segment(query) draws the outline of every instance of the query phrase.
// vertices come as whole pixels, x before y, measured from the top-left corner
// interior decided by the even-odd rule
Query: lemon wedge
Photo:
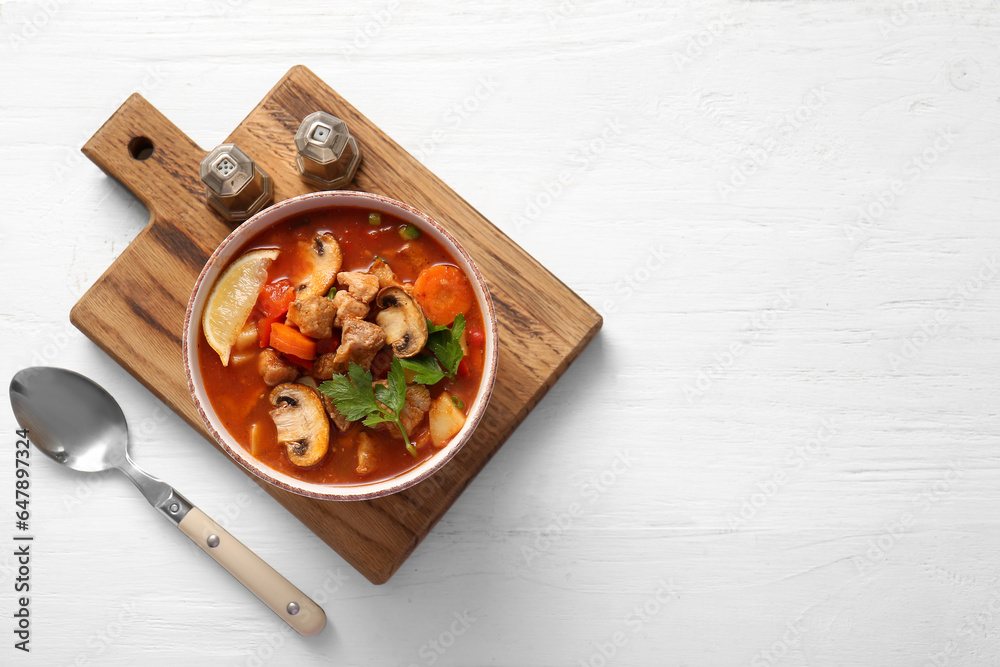
[[[272,262],[278,257],[279,251],[275,249],[264,249],[249,252],[241,256],[226,268],[215,283],[205,305],[202,320],[203,332],[210,347],[218,353],[223,366],[228,366],[231,350],[252,310],[267,279],[267,271]]]

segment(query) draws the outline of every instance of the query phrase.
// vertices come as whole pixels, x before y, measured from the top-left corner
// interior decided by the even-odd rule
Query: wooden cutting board
[[[473,438],[449,464],[430,479],[403,492],[373,501],[333,502],[302,497],[259,482],[265,490],[373,583],[385,583],[602,326],[601,316],[307,68],[299,66],[290,70],[225,141],[236,143],[274,180],[275,202],[316,189],[298,178],[293,137],[302,119],[314,110],[325,110],[346,121],[364,155],[353,188],[383,194],[415,206],[446,226],[472,255],[489,284],[499,323],[499,371],[490,405]],[[150,222],[72,309],[70,321],[215,446],[197,414],[186,383],[181,356],[182,322],[190,292],[207,258],[232,228],[206,204],[198,166],[206,153],[141,96],[134,93],[83,147],[84,155],[134,193],[150,211]]]

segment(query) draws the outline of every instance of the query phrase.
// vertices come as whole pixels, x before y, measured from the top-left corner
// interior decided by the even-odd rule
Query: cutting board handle
[[[131,95],[82,148],[83,153],[106,173],[119,181],[139,199],[150,212],[150,220],[154,221],[161,217],[178,221],[183,219],[183,208],[172,204],[183,199],[204,198],[204,187],[199,178],[199,166],[205,152],[138,93]]]

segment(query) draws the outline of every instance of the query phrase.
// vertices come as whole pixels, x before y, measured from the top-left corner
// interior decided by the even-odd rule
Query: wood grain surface
[[[304,66],[292,68],[225,141],[236,143],[273,179],[276,202],[315,189],[297,176],[293,137],[303,117],[322,108],[346,121],[364,154],[353,188],[383,194],[418,207],[449,229],[477,261],[493,296],[499,324],[500,355],[498,375],[491,403],[473,438],[449,464],[427,481],[400,493],[371,501],[331,502],[302,497],[259,482],[269,493],[372,582],[385,583],[599,329],[601,316]],[[214,445],[195,410],[184,376],[180,347],[184,312],[194,281],[213,249],[232,229],[206,205],[197,167],[206,153],[138,94],[132,95],[83,148],[85,155],[134,193],[150,212],[149,224],[71,310],[72,322]],[[152,141],[154,151],[145,159],[131,155],[130,144],[141,137]]]

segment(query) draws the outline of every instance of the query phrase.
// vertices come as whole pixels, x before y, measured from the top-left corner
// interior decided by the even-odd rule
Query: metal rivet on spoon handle
[[[250,550],[166,483],[148,474],[132,462],[127,451],[128,434],[126,421],[120,406],[102,387],[78,373],[59,368],[35,367],[19,371],[10,383],[10,400],[16,418],[39,450],[65,466],[82,472],[96,472],[115,468],[122,471],[157,510],[177,524],[179,529],[235,577],[296,631],[306,636],[318,634],[326,624],[325,614],[320,607]],[[293,603],[298,612],[291,612]]]

